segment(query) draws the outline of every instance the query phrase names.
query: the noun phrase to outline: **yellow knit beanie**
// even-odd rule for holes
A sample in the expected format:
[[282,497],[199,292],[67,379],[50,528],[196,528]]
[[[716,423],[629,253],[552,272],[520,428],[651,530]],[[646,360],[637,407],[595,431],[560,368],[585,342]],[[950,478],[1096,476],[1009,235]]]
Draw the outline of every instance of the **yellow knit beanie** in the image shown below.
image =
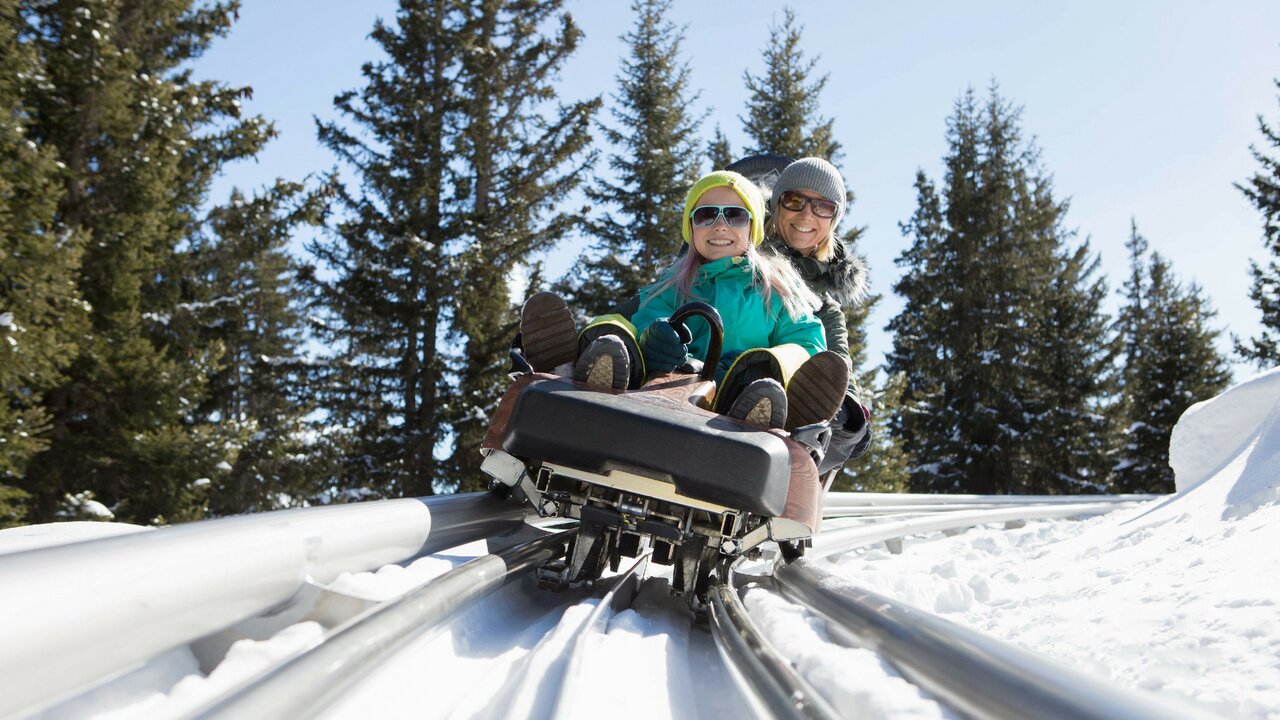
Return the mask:
[[760,191],[752,182],[742,175],[731,171],[715,171],[703,176],[693,186],[686,197],[682,223],[682,236],[686,243],[691,241],[691,214],[703,194],[713,188],[725,186],[729,187],[737,193],[751,214],[750,237],[753,244],[757,246],[763,241],[764,200]]

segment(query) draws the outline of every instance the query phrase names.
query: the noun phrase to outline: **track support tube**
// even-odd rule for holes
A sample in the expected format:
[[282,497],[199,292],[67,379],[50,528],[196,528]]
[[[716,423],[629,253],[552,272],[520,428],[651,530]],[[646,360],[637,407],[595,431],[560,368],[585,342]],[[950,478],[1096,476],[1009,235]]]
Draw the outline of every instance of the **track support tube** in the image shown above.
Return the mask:
[[474,559],[397,599],[375,606],[337,629],[319,645],[291,659],[191,716],[197,718],[294,718],[311,716],[414,638],[445,622],[461,609],[535,568],[563,554],[571,532],[563,531],[493,554]]
[[788,662],[778,654],[758,630],[742,603],[737,590],[728,583],[718,583],[711,588],[709,594],[709,612],[713,634],[722,655],[738,677],[740,687],[755,697],[768,717],[792,719],[831,720],[841,717]]
[[859,587],[806,558],[776,570],[773,576],[781,592],[829,619],[829,628],[862,646],[879,651],[902,672],[904,676],[966,717],[1007,719],[1036,718],[1043,720],[1110,720],[1117,717],[1133,720],[1167,720],[1171,718],[1204,718],[1213,717],[1190,706],[1111,686],[1059,663]]
[[[34,712],[71,696],[90,683],[289,601],[307,581],[327,584],[343,572],[363,571],[520,528],[526,510],[486,492],[461,495],[391,500],[253,514],[166,527],[155,530],[0,555],[0,616],[16,620],[0,624],[0,673],[5,689],[0,695],[0,718]],[[85,598],[92,598],[94,612],[84,613]]]

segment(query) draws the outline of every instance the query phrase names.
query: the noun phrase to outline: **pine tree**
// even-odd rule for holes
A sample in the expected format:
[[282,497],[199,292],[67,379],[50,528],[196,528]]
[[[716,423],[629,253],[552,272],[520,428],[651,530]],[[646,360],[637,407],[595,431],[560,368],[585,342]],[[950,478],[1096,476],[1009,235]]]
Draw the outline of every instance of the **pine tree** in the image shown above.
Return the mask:
[[219,424],[230,434],[230,469],[218,477],[209,491],[211,513],[221,515],[315,503],[322,492],[321,477],[308,471],[309,446],[304,418],[312,408],[310,365],[302,355],[301,293],[296,279],[298,264],[287,248],[298,226],[320,224],[324,213],[323,198],[297,183],[281,182],[249,199],[235,189],[227,204],[214,208],[207,219],[207,230],[194,238],[187,258],[183,298],[168,326],[178,335],[194,334],[199,345],[220,347],[221,353],[215,372],[209,377],[208,393],[194,413],[200,423]]
[[712,140],[708,142],[707,153],[711,170],[717,170],[724,169],[735,161],[729,140],[723,133],[718,124],[715,128]]
[[588,228],[595,239],[594,253],[584,254],[574,266],[569,284],[571,304],[590,316],[603,314],[619,302],[636,296],[641,288],[654,281],[659,271],[674,259],[682,242],[679,232],[684,196],[699,174],[699,143],[696,118],[689,112],[698,95],[689,89],[689,68],[679,58],[684,32],[669,21],[671,0],[633,0],[632,7],[636,22],[625,38],[631,53],[622,63],[611,112],[615,125],[599,123],[600,131],[614,150],[607,159],[612,178],[599,177],[587,190],[588,199],[605,210]]
[[[447,473],[458,491],[483,490],[489,478],[480,471],[480,444],[489,424],[488,418],[509,381],[506,372],[510,339],[516,332],[517,308],[525,299],[510,296],[512,275],[527,259],[556,246],[580,221],[580,212],[554,208],[578,187],[595,158],[590,149],[590,124],[601,103],[597,98],[549,107],[555,95],[554,82],[567,59],[576,51],[583,34],[563,9],[563,0],[522,1],[484,0],[473,4],[466,23],[460,76],[461,140],[458,153],[465,166],[456,181],[463,207],[466,249],[461,253],[453,328],[457,344],[463,348],[456,394],[449,407],[454,446]],[[650,117],[651,131],[661,130],[666,118],[659,112]],[[540,29],[554,25],[558,28],[549,35]],[[640,257],[652,249],[642,245]]]
[[840,156],[840,145],[834,139],[832,119],[823,119],[819,113],[820,96],[828,80],[827,74],[809,81],[819,58],[807,60],[803,54],[802,27],[798,23],[795,11],[788,6],[784,11],[784,20],[782,26],[770,25],[770,42],[764,51],[765,72],[758,78],[744,71],[744,82],[750,94],[747,104],[747,117],[743,118],[744,128],[753,145],[747,153],[771,153],[793,158],[821,157],[835,164]]
[[55,152],[65,167],[57,220],[62,227],[87,234],[86,252],[76,284],[91,308],[91,325],[62,384],[46,395],[45,406],[52,416],[51,447],[34,460],[22,488],[35,496],[33,520],[50,519],[64,496],[87,489],[124,520],[159,522],[195,517],[202,513],[206,480],[216,475],[227,454],[217,429],[196,424],[193,415],[218,357],[217,349],[174,341],[173,331],[165,326],[181,299],[181,249],[198,219],[211,179],[226,162],[254,155],[272,132],[262,118],[240,118],[240,102],[250,90],[192,79],[188,64],[229,28],[238,8],[237,2],[198,4],[190,0],[45,0],[23,4],[21,37],[40,58],[42,75],[29,94],[33,117],[29,135],[38,144]]
[[888,419],[894,415],[900,406],[901,394],[906,382],[903,375],[888,377],[878,389],[873,390],[879,373],[873,369],[863,374],[859,381],[864,393],[863,400],[872,414],[872,440],[866,454],[848,461],[832,485],[834,491],[877,492],[906,492],[908,488],[908,459],[900,441],[890,432]]
[[1225,361],[1214,347],[1220,331],[1208,327],[1215,314],[1195,284],[1185,288],[1173,276],[1170,264],[1156,252],[1146,258],[1147,242],[1138,232],[1135,222],[1126,245],[1130,252],[1131,275],[1124,289],[1126,303],[1115,326],[1124,351],[1122,367],[1121,438],[1113,471],[1112,489],[1117,492],[1173,492],[1174,474],[1168,463],[1170,436],[1174,426],[1188,406],[1219,394],[1229,384],[1230,374]]
[[[767,71],[758,78],[744,72],[744,80],[751,93],[744,128],[753,145],[747,152],[770,153],[794,158],[821,157],[837,165],[841,146],[833,140],[833,120],[820,117],[820,96],[828,79],[826,75],[809,82],[819,58],[807,60],[803,52],[802,27],[798,23],[794,10],[787,7],[782,26],[771,26],[769,44],[763,53]],[[873,294],[861,305],[844,309],[849,333],[849,351],[855,373],[865,361],[866,321],[879,296]],[[858,244],[865,229],[856,225],[843,232],[842,241],[848,253],[858,255]],[[855,196],[851,190],[846,197],[845,219],[850,218]],[[723,149],[712,146],[712,156],[727,149],[728,142],[717,132],[717,142]],[[882,442],[893,442],[889,435],[883,435]]]
[[339,123],[318,123],[319,139],[359,176],[364,195],[335,182],[332,189],[351,217],[336,227],[336,238],[316,240],[308,246],[325,272],[309,271],[306,277],[314,283],[313,301],[326,313],[316,328],[321,340],[333,351],[320,400],[335,426],[344,428],[340,487],[359,488],[391,496],[431,495],[436,471],[433,451],[443,434],[442,398],[448,361],[438,344],[447,322],[451,285],[448,246],[461,232],[448,212],[448,154],[454,138],[445,128],[456,111],[451,75],[460,41],[455,28],[446,26],[450,5],[442,0],[400,3],[396,28],[378,21],[371,34],[388,58],[363,65],[365,87],[336,96],[335,107],[373,139],[368,141]]
[[[1250,151],[1261,167],[1244,185],[1236,185],[1263,216],[1264,245],[1272,257],[1263,268],[1257,261],[1250,261],[1250,270],[1253,280],[1250,289],[1250,297],[1262,313],[1262,329],[1259,335],[1246,341],[1234,338],[1235,353],[1265,369],[1280,364],[1280,157],[1269,156],[1255,146],[1251,146]],[[1280,150],[1280,132],[1270,126],[1260,114],[1258,120],[1259,129],[1272,149]],[[1274,82],[1280,88],[1280,79]]]
[[[751,93],[747,103],[748,116],[743,119],[744,129],[752,144],[747,152],[770,153],[793,158],[821,157],[837,165],[841,154],[840,145],[833,140],[833,119],[820,117],[820,96],[828,80],[826,75],[809,81],[819,60],[804,58],[802,28],[798,23],[795,11],[787,7],[782,26],[771,26],[770,42],[764,53],[766,72],[758,78],[744,72],[744,80]],[[865,358],[865,322],[879,296],[873,296],[860,306],[845,309],[849,328],[850,351],[854,369],[859,368]],[[848,252],[857,256],[859,243],[865,228],[854,225],[843,232],[842,241]],[[846,197],[845,219],[850,218],[855,196],[851,190]],[[727,148],[727,141],[717,132],[717,142]],[[712,155],[721,151],[713,144]]]
[[[338,95],[334,105],[352,124],[320,123],[320,139],[360,177],[361,194],[339,184],[333,189],[351,217],[337,226],[336,237],[309,246],[332,279],[313,271],[310,277],[328,312],[320,334],[334,350],[325,401],[333,423],[346,429],[343,485],[385,495],[425,495],[461,484],[475,439],[488,403],[494,402],[515,315],[506,280],[526,254],[547,248],[565,234],[571,221],[562,214],[543,220],[550,204],[572,190],[579,170],[565,160],[583,149],[595,101],[554,109],[550,79],[576,45],[579,31],[557,2],[478,1],[462,9],[444,0],[401,0],[394,27],[379,21],[371,35],[388,57],[364,66],[365,87]],[[559,21],[558,33],[548,38],[537,32],[554,19]],[[450,462],[441,462],[436,451],[455,445]]]
[[1107,451],[1111,433],[1104,403],[1114,390],[1114,345],[1110,342],[1108,320],[1101,307],[1108,292],[1106,280],[1097,275],[1100,261],[1085,241],[1073,250],[1053,254],[1054,274],[1043,287],[1036,309],[1030,314],[1032,340],[1029,349],[1030,399],[1026,404],[1033,414],[1026,444],[1028,480],[1036,485],[1025,492],[1064,494],[1104,492],[1107,485]]
[[61,191],[56,155],[50,148],[41,148],[28,138],[30,111],[26,98],[29,82],[40,76],[38,60],[29,44],[18,43],[17,30],[21,21],[16,0],[0,0],[0,528],[19,523],[25,515],[24,500],[30,496],[18,488],[31,458],[49,445],[50,415],[42,405],[44,393],[58,385],[74,353],[74,340],[86,327],[87,312],[72,282],[78,269],[82,237],[59,227],[55,218]]
[[[1021,141],[1017,114],[992,88],[989,101],[981,108],[971,90],[961,97],[949,122],[946,184],[941,194],[921,171],[917,176],[918,207],[903,229],[913,243],[897,260],[907,271],[894,288],[906,301],[902,312],[890,322],[895,344],[887,368],[906,377],[902,406],[891,420],[911,457],[911,485],[917,491],[1002,493],[1017,492],[1074,492],[1095,487],[1101,461],[1086,448],[1103,426],[1097,411],[1103,392],[1097,376],[1088,375],[1105,355],[1104,319],[1097,310],[1105,287],[1091,277],[1097,265],[1085,245],[1072,249],[1061,223],[1067,205],[1056,201],[1033,144]],[[1063,432],[1072,437],[1071,447],[1053,449]]]
[[1139,233],[1135,218],[1131,218],[1130,236],[1126,241],[1126,249],[1128,253],[1130,273],[1123,286],[1121,292],[1126,301],[1125,305],[1117,317],[1116,326],[1117,339],[1121,345],[1126,367],[1130,363],[1138,361],[1144,354],[1143,342],[1145,337],[1145,330],[1149,325],[1146,296],[1148,282],[1145,264],[1149,245],[1146,239]]

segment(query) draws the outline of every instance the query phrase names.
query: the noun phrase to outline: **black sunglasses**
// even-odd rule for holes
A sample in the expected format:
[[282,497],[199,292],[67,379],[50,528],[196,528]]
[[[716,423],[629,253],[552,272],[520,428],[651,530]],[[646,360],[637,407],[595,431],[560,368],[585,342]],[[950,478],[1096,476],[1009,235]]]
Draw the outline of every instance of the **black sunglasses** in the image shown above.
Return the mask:
[[798,213],[803,211],[806,205],[810,206],[814,215],[820,218],[827,219],[833,218],[839,207],[837,203],[821,198],[810,198],[793,191],[785,191],[779,197],[778,204],[789,211]]

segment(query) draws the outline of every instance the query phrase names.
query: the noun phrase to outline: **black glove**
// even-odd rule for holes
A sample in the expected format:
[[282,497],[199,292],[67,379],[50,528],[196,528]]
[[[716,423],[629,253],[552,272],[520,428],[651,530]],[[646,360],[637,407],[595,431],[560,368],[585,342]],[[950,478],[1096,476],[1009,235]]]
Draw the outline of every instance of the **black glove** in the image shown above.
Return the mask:
[[832,422],[832,435],[825,455],[818,468],[821,475],[831,469],[841,466],[850,458],[857,458],[868,451],[871,441],[870,412],[850,395],[846,395],[839,410]]
[[660,318],[655,320],[643,331],[638,340],[639,346],[645,362],[646,372],[651,373],[669,372],[685,363],[688,357],[688,348],[687,343],[691,342],[691,336],[687,328],[682,325],[678,329],[670,323],[668,318]]
[[856,435],[866,426],[870,418],[870,412],[856,400],[853,396],[846,394],[832,424],[835,428],[840,428],[851,434]]

